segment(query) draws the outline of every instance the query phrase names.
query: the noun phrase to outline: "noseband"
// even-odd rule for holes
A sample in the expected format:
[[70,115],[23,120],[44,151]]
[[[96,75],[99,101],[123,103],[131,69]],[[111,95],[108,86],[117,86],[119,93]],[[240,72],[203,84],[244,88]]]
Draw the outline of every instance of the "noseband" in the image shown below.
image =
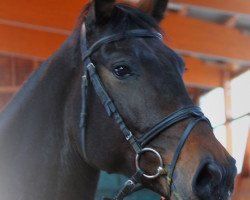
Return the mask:
[[[172,185],[172,179],[176,164],[182,148],[185,142],[192,130],[199,121],[205,121],[210,125],[209,120],[204,115],[199,107],[193,105],[184,107],[174,112],[167,116],[148,131],[138,138],[132,133],[126,125],[122,117],[119,113],[115,105],[111,99],[104,86],[96,70],[95,66],[89,57],[102,46],[102,45],[132,38],[151,38],[162,39],[162,35],[160,33],[143,29],[137,29],[111,35],[101,38],[88,49],[87,44],[85,25],[82,28],[81,47],[82,59],[84,66],[84,70],[82,78],[82,110],[80,116],[80,129],[81,131],[80,138],[82,153],[86,161],[88,161],[86,151],[86,115],[87,117],[86,108],[86,104],[88,89],[88,83],[91,81],[96,93],[100,99],[107,112],[108,116],[113,118],[119,127],[126,140],[130,143],[136,154],[135,160],[136,168],[136,172],[124,185],[117,195],[113,198],[104,198],[107,200],[122,200],[122,199],[136,190],[142,176],[148,179],[154,179],[164,175],[167,177],[168,197],[169,199],[171,195]],[[170,165],[164,165],[161,155],[155,150],[151,148],[145,147],[146,145],[166,129],[177,123],[186,119],[191,117],[192,119],[185,129],[179,141]],[[147,152],[153,153],[159,161],[159,166],[157,169],[155,174],[147,174],[141,169],[140,164],[141,157]]]

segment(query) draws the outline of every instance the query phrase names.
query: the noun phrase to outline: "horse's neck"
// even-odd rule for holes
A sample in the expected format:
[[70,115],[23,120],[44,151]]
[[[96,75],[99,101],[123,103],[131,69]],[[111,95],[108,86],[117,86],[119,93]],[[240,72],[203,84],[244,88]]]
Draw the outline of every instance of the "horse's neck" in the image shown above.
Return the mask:
[[64,127],[64,107],[68,90],[68,86],[74,74],[75,68],[79,67],[79,62],[74,60],[77,53],[76,44],[78,40],[69,39],[58,53],[57,53],[37,70],[9,105],[5,111],[0,115],[0,195],[2,200],[45,200],[92,199],[94,194],[99,173],[84,162],[79,154],[71,144]]

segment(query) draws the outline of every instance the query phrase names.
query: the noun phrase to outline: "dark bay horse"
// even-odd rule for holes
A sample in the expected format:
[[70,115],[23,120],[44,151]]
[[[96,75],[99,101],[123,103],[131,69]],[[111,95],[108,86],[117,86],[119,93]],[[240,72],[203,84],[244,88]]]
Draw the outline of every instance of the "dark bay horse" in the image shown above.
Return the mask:
[[[131,176],[136,172],[151,175],[159,172],[158,177],[150,178],[140,176],[139,182],[144,186],[168,198],[190,200],[212,200],[216,199],[227,200],[232,192],[236,170],[234,160],[215,138],[208,121],[198,109],[194,107],[187,93],[181,76],[184,70],[184,64],[177,54],[163,44],[160,38],[158,23],[163,17],[168,1],[144,1],[136,8],[114,3],[114,0],[95,0],[85,8],[81,16],[78,25],[71,35],[58,51],[39,67],[30,78],[0,116],[0,200],[90,200],[94,198],[95,192],[100,170]],[[84,74],[89,77],[87,97],[84,102],[82,94],[82,75]],[[172,170],[172,178],[168,179],[170,172],[166,171],[173,161],[176,154],[176,164]],[[151,138],[144,145],[151,151],[142,153],[141,147],[146,138]],[[80,113],[84,114],[85,131],[80,125]],[[141,170],[136,169],[135,158],[136,154],[140,166]],[[103,100],[108,95],[112,99],[111,104],[107,103]],[[109,112],[113,112],[113,118],[106,114],[105,108]],[[171,124],[171,119],[177,122]],[[91,59],[91,63],[84,63]],[[150,137],[156,133],[157,137]]]

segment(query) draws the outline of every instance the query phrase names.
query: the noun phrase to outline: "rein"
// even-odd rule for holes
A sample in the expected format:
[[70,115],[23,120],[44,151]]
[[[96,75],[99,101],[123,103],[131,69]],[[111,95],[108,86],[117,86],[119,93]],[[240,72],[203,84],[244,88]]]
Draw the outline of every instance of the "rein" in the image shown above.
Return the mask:
[[[83,156],[86,162],[88,162],[86,151],[86,117],[87,119],[86,105],[89,80],[92,84],[96,93],[100,99],[109,117],[112,117],[119,126],[120,129],[125,138],[132,147],[136,154],[135,160],[136,168],[136,172],[124,185],[117,195],[113,198],[103,198],[106,200],[121,200],[125,197],[141,188],[137,187],[142,177],[149,179],[154,179],[164,175],[167,179],[168,199],[170,199],[172,190],[173,183],[172,179],[176,164],[184,144],[192,130],[200,121],[206,121],[211,127],[209,120],[204,115],[199,107],[193,105],[184,107],[174,112],[167,116],[148,131],[138,138],[130,131],[112,100],[106,90],[96,70],[95,66],[89,57],[102,46],[102,45],[131,38],[151,38],[162,39],[162,35],[160,33],[143,29],[130,30],[122,33],[114,34],[104,37],[95,42],[91,47],[87,48],[88,44],[87,44],[85,24],[83,24],[81,42],[81,51],[83,64],[84,66],[82,80],[82,108],[80,116],[80,140]],[[146,147],[146,145],[165,130],[175,124],[191,117],[192,119],[185,129],[179,141],[170,165],[164,165],[161,155],[154,149]],[[140,162],[141,158],[146,152],[150,152],[154,154],[159,161],[159,166],[155,174],[146,174],[140,167]],[[173,195],[177,195],[174,192]]]

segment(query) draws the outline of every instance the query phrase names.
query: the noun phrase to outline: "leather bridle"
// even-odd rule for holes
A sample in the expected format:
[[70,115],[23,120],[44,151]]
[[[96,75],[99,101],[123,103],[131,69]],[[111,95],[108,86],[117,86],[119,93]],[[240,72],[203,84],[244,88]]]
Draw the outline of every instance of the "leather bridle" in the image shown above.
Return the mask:
[[[204,115],[199,107],[193,105],[184,107],[174,112],[167,116],[139,138],[138,138],[130,131],[112,100],[106,90],[96,70],[95,66],[89,57],[102,46],[102,45],[131,38],[153,38],[162,39],[162,35],[157,32],[144,29],[136,29],[103,37],[93,44],[91,47],[87,48],[87,44],[85,24],[83,23],[81,39],[81,51],[84,68],[82,79],[82,109],[80,117],[80,131],[81,129],[80,139],[83,157],[88,162],[86,151],[86,120],[87,114],[86,109],[86,105],[89,81],[91,81],[95,91],[101,101],[107,112],[108,116],[112,117],[119,126],[120,129],[125,138],[133,148],[136,154],[135,162],[136,164],[136,173],[125,183],[123,187],[117,195],[111,199],[116,200],[120,200],[131,193],[136,190],[136,185],[138,185],[142,176],[148,179],[154,179],[164,175],[167,177],[168,190],[168,199],[171,195],[172,185],[172,179],[176,164],[182,148],[186,140],[194,127],[201,121],[206,121],[211,127],[209,120]],[[146,145],[166,129],[179,122],[189,118],[192,118],[185,129],[179,141],[170,165],[164,165],[161,155],[155,150],[151,148],[145,147]],[[147,174],[141,169],[140,164],[141,157],[146,153],[144,152],[150,152],[154,154],[159,161],[159,166],[155,175]],[[104,198],[109,199],[111,198]]]

